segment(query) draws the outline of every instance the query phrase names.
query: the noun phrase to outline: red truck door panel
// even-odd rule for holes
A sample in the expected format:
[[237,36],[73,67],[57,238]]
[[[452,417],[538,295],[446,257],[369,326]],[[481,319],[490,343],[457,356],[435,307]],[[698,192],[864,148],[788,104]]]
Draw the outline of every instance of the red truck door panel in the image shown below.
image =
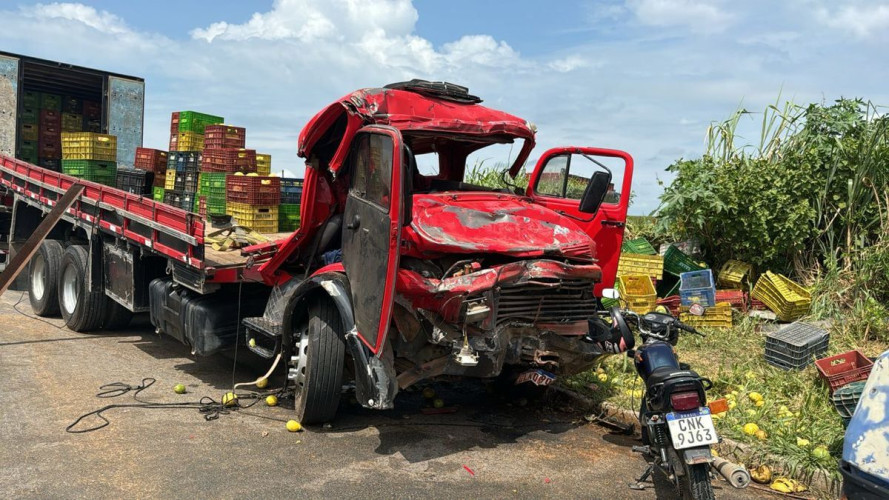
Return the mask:
[[[562,147],[548,150],[541,156],[530,177],[528,195],[543,206],[572,217],[583,230],[592,237],[596,245],[596,256],[603,272],[602,282],[595,287],[595,296],[601,296],[602,289],[614,286],[629,202],[633,165],[633,158],[623,151],[584,147]],[[601,206],[594,215],[579,212],[580,199],[593,172],[605,170],[602,165],[611,171],[614,188],[607,193]]]
[[343,265],[350,283],[352,303],[358,335],[373,352],[377,353],[383,344],[390,321],[395,291],[395,278],[398,267],[402,222],[402,142],[400,133],[395,128],[380,126],[367,126],[359,131],[353,139],[347,163],[350,187],[343,215],[342,249]]

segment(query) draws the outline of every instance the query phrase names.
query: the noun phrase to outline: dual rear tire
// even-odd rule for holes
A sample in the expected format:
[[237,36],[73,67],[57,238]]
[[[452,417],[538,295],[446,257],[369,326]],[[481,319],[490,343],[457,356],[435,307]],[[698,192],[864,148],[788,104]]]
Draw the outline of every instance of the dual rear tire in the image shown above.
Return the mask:
[[87,273],[89,269],[89,254],[86,246],[80,245],[69,245],[66,250],[59,241],[45,240],[30,263],[29,296],[33,312],[42,317],[61,315],[65,322],[65,326],[76,332],[90,332],[101,328],[112,330],[125,327],[133,317],[131,312],[106,295],[102,289],[92,290],[88,287]]

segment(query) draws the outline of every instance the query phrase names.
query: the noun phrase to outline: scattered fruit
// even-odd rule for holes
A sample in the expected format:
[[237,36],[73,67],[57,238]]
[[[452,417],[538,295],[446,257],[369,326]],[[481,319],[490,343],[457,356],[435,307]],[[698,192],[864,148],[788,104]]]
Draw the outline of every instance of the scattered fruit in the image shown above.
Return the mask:
[[730,409],[734,409],[737,405],[736,401],[732,400],[728,402],[728,408]]
[[181,384],[178,384],[173,387],[174,392],[177,394],[182,394],[186,393],[186,389],[185,385]]
[[747,409],[745,413],[749,416],[754,416],[756,415],[756,411],[752,409]]
[[436,398],[433,402],[433,407],[436,408],[443,408],[444,406],[444,401],[440,398]]
[[764,403],[766,403],[762,400],[758,400],[760,401],[756,401],[755,404],[756,407],[760,407],[764,406]]
[[772,477],[772,473],[770,469],[767,465],[760,465],[750,471],[751,477],[755,482],[762,484],[766,484],[770,482]]
[[257,344],[255,338],[250,338],[248,342],[249,347],[253,348],[256,347]]
[[302,427],[300,423],[294,420],[288,420],[286,424],[286,427],[288,431],[292,432],[296,432],[301,431]]
[[748,423],[743,426],[743,432],[748,435],[752,436],[756,434],[756,433],[759,429],[759,426],[755,423]]
[[278,402],[278,398],[274,395],[270,395],[266,397],[265,401],[267,405],[267,406],[274,407],[272,406],[277,406]]
[[600,367],[596,369],[596,373],[599,374],[604,374],[605,372],[606,371],[602,368]]
[[436,394],[434,388],[430,387],[426,387],[425,389],[424,387],[422,394],[424,398],[428,399],[432,399],[434,398]]
[[796,439],[796,443],[798,447],[805,448],[811,445],[810,440],[798,437]]
[[754,432],[754,434],[759,440],[764,441],[766,440],[768,436],[766,432],[764,430],[760,429]]
[[268,386],[268,379],[266,378],[262,378],[255,384],[257,388],[262,389]]
[[231,392],[228,392],[223,396],[222,401],[223,406],[228,407],[237,406],[237,395]]
[[813,457],[819,460],[823,460],[829,458],[830,456],[828,449],[824,445],[819,445],[813,449],[811,453]]
[[801,483],[795,480],[782,477],[779,477],[774,480],[770,486],[771,489],[784,493],[797,493],[806,491],[807,487]]
[[763,395],[757,392],[752,392],[748,394],[748,398],[755,403],[757,403],[764,400],[763,399]]
[[599,373],[597,376],[597,379],[601,382],[605,382],[609,379],[608,378],[607,374],[603,373]]

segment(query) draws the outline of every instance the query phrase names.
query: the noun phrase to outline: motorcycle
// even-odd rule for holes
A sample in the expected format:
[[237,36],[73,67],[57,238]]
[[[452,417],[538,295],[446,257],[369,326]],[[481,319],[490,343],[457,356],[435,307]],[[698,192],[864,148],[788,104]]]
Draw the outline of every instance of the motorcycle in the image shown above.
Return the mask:
[[[630,488],[644,489],[644,483],[656,469],[664,474],[676,487],[681,499],[706,500],[714,498],[710,475],[711,467],[737,489],[745,487],[750,483],[749,473],[743,468],[714,456],[710,446],[720,441],[707,404],[706,391],[713,387],[710,380],[699,375],[684,363],[680,363],[674,349],[681,332],[704,336],[694,328],[663,312],[652,312],[642,315],[614,306],[609,312],[612,325],[606,325],[612,338],[604,341],[615,352],[626,352],[634,361],[635,368],[645,385],[639,416],[642,433],[643,446],[634,446],[633,450],[655,458],[645,471]],[[635,325],[643,344],[634,349],[635,339],[630,325]],[[619,298],[617,291],[605,290],[613,298]],[[600,341],[605,333],[600,324],[598,336]],[[598,330],[591,322],[591,333]]]

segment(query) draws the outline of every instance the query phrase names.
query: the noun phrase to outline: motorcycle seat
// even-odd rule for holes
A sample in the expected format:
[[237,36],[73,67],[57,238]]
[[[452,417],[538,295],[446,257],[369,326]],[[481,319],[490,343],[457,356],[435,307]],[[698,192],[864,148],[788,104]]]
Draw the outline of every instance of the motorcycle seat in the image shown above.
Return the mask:
[[700,379],[699,375],[694,370],[682,370],[667,366],[655,369],[649,376],[647,381],[649,387],[664,383],[676,379],[685,378]]

